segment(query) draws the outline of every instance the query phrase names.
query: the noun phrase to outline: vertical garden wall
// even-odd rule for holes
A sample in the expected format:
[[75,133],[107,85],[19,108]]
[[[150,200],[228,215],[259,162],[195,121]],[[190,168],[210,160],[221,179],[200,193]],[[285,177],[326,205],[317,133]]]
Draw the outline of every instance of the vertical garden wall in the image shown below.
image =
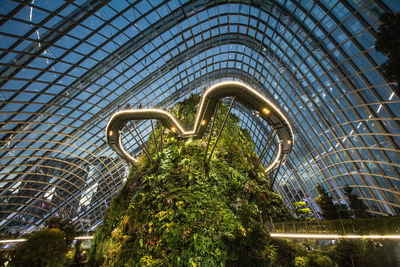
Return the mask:
[[[230,115],[210,161],[205,165],[204,160],[209,131],[202,139],[178,139],[159,125],[155,131],[155,141],[152,137],[147,144],[152,160],[142,155],[137,165],[132,168],[129,178],[120,193],[115,197],[102,225],[97,232],[90,252],[89,265],[94,266],[152,265],[193,266],[200,265],[210,266],[224,264],[233,265],[251,263],[267,264],[270,253],[269,238],[263,223],[269,220],[278,221],[287,219],[289,214],[279,195],[271,191],[270,183],[262,166],[255,166],[257,159],[250,134],[238,126],[238,120],[234,115]],[[194,120],[196,107],[200,97],[193,95],[188,99],[172,108],[173,115],[181,120],[184,125],[191,126]],[[210,144],[212,148],[227,109],[222,105],[217,117]]]

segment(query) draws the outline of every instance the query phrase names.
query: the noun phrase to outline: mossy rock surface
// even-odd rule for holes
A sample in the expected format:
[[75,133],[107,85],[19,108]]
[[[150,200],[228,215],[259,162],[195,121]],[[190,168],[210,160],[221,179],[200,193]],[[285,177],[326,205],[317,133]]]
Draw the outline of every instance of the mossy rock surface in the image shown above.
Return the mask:
[[[264,167],[255,167],[257,159],[250,134],[238,126],[238,118],[231,114],[209,163],[205,165],[203,159],[207,144],[209,128],[203,139],[179,139],[168,133],[158,125],[155,131],[156,143],[152,135],[147,145],[150,152],[153,156],[154,163],[142,155],[137,166],[133,167],[126,183],[120,192],[114,199],[102,225],[98,230],[92,245],[89,260],[89,266],[215,266],[228,265],[237,266],[251,262],[262,266],[268,263],[268,251],[269,237],[262,224],[267,220],[280,221],[288,218],[289,213],[279,195],[271,191]],[[187,100],[173,107],[171,112],[189,127],[194,120],[196,108],[199,98],[193,95]],[[217,117],[208,152],[214,144],[217,132],[227,111],[226,106],[222,105]],[[157,152],[160,148],[162,138],[162,151]]]

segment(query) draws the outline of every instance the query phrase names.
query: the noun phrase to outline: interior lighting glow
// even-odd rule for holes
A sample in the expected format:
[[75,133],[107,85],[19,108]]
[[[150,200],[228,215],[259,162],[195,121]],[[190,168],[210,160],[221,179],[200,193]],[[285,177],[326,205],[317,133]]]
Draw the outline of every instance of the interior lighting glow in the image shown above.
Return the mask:
[[[294,136],[293,131],[288,119],[286,117],[274,104],[258,92],[257,91],[242,83],[238,82],[231,81],[229,82],[222,82],[215,85],[208,89],[203,96],[196,116],[194,125],[193,129],[189,131],[185,131],[178,121],[169,113],[163,110],[157,109],[130,110],[125,110],[118,112],[111,117],[106,128],[106,132],[109,127],[110,123],[114,118],[115,116],[126,113],[147,113],[151,112],[160,113],[167,115],[179,129],[183,136],[188,136],[196,134],[198,132],[198,128],[200,124],[200,115],[208,95],[215,90],[224,85],[239,85],[244,87],[253,93],[264,102],[274,109],[286,123],[290,130],[292,137],[292,143],[294,143]],[[268,112],[270,111],[265,108]]]
[[74,240],[91,240],[95,237],[93,236],[82,236],[78,237],[75,237]]
[[282,233],[270,233],[271,237],[282,238],[300,238],[321,239],[400,239],[400,235],[347,235],[325,234],[302,234]]
[[111,137],[113,135],[113,131],[111,130],[109,134]]
[[[256,97],[268,107],[263,109],[263,112],[267,114],[270,113],[270,109],[273,109],[276,115],[289,130],[291,135],[290,140],[286,140],[289,138],[284,138],[284,142],[292,147],[294,143],[294,137],[293,130],[287,118],[279,109],[276,105],[259,93],[259,92],[244,84],[239,82],[230,81],[216,84],[206,91],[202,97],[195,119],[195,121],[192,129],[188,131],[184,129],[178,121],[168,112],[160,109],[147,109],[125,110],[120,111],[112,115],[107,125],[106,130],[108,133],[107,138],[117,138],[117,145],[113,149],[129,162],[134,163],[138,162],[138,160],[129,154],[123,147],[121,139],[121,133],[118,133],[116,137],[110,134],[112,128],[110,126],[117,116],[121,116],[125,114],[131,115],[135,114],[138,115],[142,114],[149,118],[154,114],[157,118],[156,114],[163,115],[160,117],[165,117],[170,121],[173,126],[169,129],[174,133],[176,132],[183,137],[189,137],[198,134],[201,126],[205,126],[208,122],[205,120],[201,120],[204,110],[207,105],[209,97],[213,92],[218,90],[222,87],[228,85],[234,85],[243,87],[243,90],[248,92]],[[274,160],[266,169],[267,172],[280,164],[284,163],[281,158],[287,153],[286,149],[283,154],[283,143],[282,137],[278,139],[278,153]],[[118,130],[114,128],[113,131]],[[108,141],[110,144],[110,139]]]
[[[270,233],[270,237],[281,238],[290,238],[299,239],[303,238],[316,239],[400,239],[400,235],[348,235],[326,234],[306,234],[286,233]],[[0,240],[0,244],[15,243],[19,243],[27,241],[27,239],[10,239],[8,240]],[[74,238],[74,240],[92,240],[95,236],[79,236]]]
[[[259,97],[264,102],[274,109],[287,124],[291,132],[291,135],[293,139],[292,141],[294,144],[294,136],[293,131],[288,119],[286,117],[274,104],[262,95],[257,91],[250,87],[240,82],[229,81],[225,82],[222,82],[217,84],[213,86],[208,90],[206,92],[202,98],[200,106],[198,111],[202,111],[204,103],[207,98],[208,94],[215,90],[221,86],[226,85],[239,85],[244,87]],[[200,116],[196,116],[195,125],[193,133],[197,131],[197,127],[199,119]]]
[[263,111],[265,114],[269,114],[270,112],[270,110],[266,108],[264,108]]
[[0,244],[13,243],[17,243],[24,242],[28,239],[11,239],[9,240],[0,240]]
[[280,142],[278,146],[278,151],[277,156],[276,156],[274,161],[267,167],[265,171],[266,173],[270,171],[270,170],[274,168],[275,165],[279,163],[279,159],[281,154],[282,147],[281,149],[282,144]]

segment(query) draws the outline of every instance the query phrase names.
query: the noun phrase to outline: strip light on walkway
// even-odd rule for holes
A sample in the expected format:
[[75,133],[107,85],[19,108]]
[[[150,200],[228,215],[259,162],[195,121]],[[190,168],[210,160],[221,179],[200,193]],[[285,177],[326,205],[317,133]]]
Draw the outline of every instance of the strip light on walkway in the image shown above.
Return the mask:
[[78,237],[75,237],[74,240],[91,240],[95,237],[93,236],[82,236]]
[[123,128],[128,120],[158,119],[164,122],[169,122],[165,125],[170,129],[170,131],[183,137],[190,137],[200,135],[210,121],[211,109],[216,109],[216,101],[224,98],[228,96],[236,97],[249,107],[264,113],[263,119],[270,123],[271,127],[278,127],[276,130],[278,140],[277,144],[278,150],[273,161],[266,168],[266,173],[284,163],[293,147],[294,143],[294,136],[292,128],[289,121],[280,109],[271,101],[252,88],[240,82],[230,81],[216,84],[207,90],[202,97],[196,116],[195,121],[191,130],[185,130],[178,120],[168,112],[160,109],[144,109],[122,110],[112,115],[106,127],[106,134],[107,140],[113,150],[130,163],[136,163],[138,159],[129,154],[123,146],[121,132]]
[[[400,235],[347,235],[325,234],[305,234],[283,233],[270,233],[270,236],[274,238],[279,238],[302,239],[400,239]],[[19,243],[27,241],[27,239],[11,239],[7,240],[0,240],[0,244]],[[95,236],[81,236],[73,238],[75,240],[92,240]]]
[[347,235],[325,234],[302,234],[282,233],[270,233],[271,237],[280,238],[299,238],[320,239],[400,239],[400,235]]
[[16,243],[19,243],[27,241],[27,239],[10,239],[8,240],[0,240],[0,244]]
[[[4,244],[21,243],[27,241],[27,239],[9,239],[7,240],[0,240],[0,244]],[[74,240],[91,240],[95,237],[93,236],[78,236],[80,237],[75,237]]]

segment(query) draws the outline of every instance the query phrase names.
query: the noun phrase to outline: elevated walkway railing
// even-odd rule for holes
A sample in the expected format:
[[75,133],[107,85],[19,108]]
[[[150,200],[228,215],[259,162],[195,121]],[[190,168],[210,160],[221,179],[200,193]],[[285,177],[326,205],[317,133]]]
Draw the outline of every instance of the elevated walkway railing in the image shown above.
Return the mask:
[[384,217],[360,218],[356,219],[333,220],[319,221],[295,221],[272,223],[267,223],[267,228],[270,232],[279,233],[301,233],[320,234],[357,235],[400,235],[400,216],[386,216]]
[[[377,217],[358,219],[332,220],[324,221],[296,221],[272,223],[267,223],[266,226],[272,238],[312,239],[328,239],[330,240],[343,238],[358,239],[393,239],[400,240],[400,216],[388,216],[384,217]],[[23,238],[11,238],[15,236],[8,236],[8,239],[4,236],[0,240],[0,251],[8,250],[12,250],[16,248],[16,244],[27,241]],[[92,240],[94,236],[94,232],[88,232],[81,236],[77,236],[74,240]]]
[[200,138],[206,132],[207,126],[214,118],[214,112],[217,106],[218,101],[227,97],[232,97],[232,106],[235,99],[250,109],[258,112],[260,118],[266,121],[274,130],[278,138],[278,150],[275,159],[266,168],[266,172],[279,168],[280,165],[284,164],[293,148],[294,144],[294,136],[292,128],[287,118],[273,101],[268,99],[252,88],[240,82],[231,81],[218,83],[205,91],[200,101],[195,120],[191,129],[184,128],[179,121],[168,112],[164,110],[151,108],[152,109],[129,109],[120,111],[112,115],[106,127],[106,135],[107,141],[111,148],[122,158],[133,165],[139,160],[128,152],[122,143],[122,131],[130,121],[134,130],[135,128],[132,121],[147,120],[159,120],[173,134],[184,138],[191,137]]

